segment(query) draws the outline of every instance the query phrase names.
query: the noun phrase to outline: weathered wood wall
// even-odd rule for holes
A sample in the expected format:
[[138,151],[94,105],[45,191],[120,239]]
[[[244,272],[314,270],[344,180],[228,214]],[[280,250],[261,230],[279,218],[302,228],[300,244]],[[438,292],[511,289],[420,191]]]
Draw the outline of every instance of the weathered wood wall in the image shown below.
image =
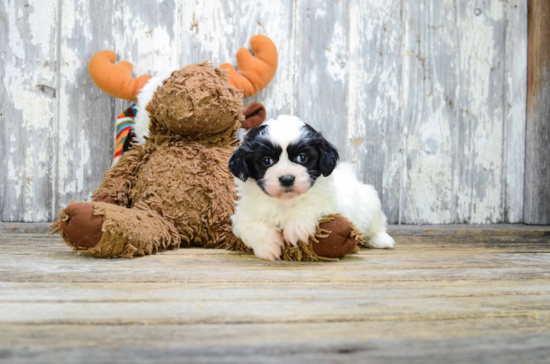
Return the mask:
[[527,0],[332,0],[201,1],[191,0],[4,0],[0,2],[0,150],[4,160],[0,167],[0,210],[2,221],[50,221],[70,199],[86,199],[95,190],[111,159],[114,120],[126,104],[99,92],[87,75],[86,63],[97,50],[110,49],[135,65],[136,74],[161,71],[209,59],[215,64],[234,61],[235,52],[255,34],[267,34],[279,46],[279,71],[271,85],[254,98],[267,106],[269,115],[294,114],[313,124],[338,145],[344,158],[354,162],[362,179],[378,188],[390,223],[476,223],[519,222],[523,220],[527,46]]
[[545,0],[529,0],[529,29],[528,66],[529,72],[528,76],[527,121],[526,133],[525,186],[524,221],[530,224],[550,224],[550,25],[550,2]]

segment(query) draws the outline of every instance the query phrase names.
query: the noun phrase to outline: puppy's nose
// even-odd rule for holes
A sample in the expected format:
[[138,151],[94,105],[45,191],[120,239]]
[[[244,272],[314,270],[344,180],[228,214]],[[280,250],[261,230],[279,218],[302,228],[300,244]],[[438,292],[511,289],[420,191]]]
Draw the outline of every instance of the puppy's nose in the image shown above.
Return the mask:
[[279,177],[280,184],[285,187],[289,187],[293,185],[295,178],[294,176],[290,175],[287,175]]

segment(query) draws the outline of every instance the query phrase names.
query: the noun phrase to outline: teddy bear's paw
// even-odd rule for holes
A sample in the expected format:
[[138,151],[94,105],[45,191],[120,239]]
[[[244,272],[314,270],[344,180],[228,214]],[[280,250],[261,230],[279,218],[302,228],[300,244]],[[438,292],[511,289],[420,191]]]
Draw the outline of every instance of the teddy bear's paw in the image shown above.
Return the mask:
[[280,259],[281,251],[284,244],[283,238],[279,232],[274,231],[270,234],[258,240],[254,245],[253,250],[256,257],[266,260],[275,261]]
[[77,247],[92,248],[98,244],[103,235],[102,229],[103,223],[103,217],[94,214],[94,207],[92,204],[81,202],[73,202],[64,209],[64,211],[68,218],[60,221],[59,227],[62,232],[64,237]]
[[316,231],[317,225],[316,221],[312,219],[294,219],[287,221],[284,227],[283,232],[284,239],[289,243],[295,246],[300,242],[308,242],[310,236],[314,235]]
[[321,223],[319,227],[318,242],[311,244],[314,251],[318,256],[328,258],[337,258],[353,252],[358,242],[352,236],[352,232],[353,228],[349,220],[341,216],[334,216],[328,221]]
[[393,238],[385,232],[379,232],[368,241],[367,245],[372,248],[383,249],[393,249],[395,244],[395,242]]

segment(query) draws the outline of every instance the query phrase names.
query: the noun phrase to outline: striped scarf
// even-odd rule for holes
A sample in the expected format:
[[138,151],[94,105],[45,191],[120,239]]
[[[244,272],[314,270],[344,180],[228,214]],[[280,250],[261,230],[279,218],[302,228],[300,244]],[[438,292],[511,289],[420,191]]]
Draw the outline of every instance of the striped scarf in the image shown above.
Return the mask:
[[116,122],[115,137],[115,149],[112,161],[111,167],[115,165],[118,161],[122,155],[130,146],[130,144],[133,140],[133,133],[131,129],[134,124],[134,119],[136,114],[136,110],[135,105],[132,105],[122,113],[118,117]]

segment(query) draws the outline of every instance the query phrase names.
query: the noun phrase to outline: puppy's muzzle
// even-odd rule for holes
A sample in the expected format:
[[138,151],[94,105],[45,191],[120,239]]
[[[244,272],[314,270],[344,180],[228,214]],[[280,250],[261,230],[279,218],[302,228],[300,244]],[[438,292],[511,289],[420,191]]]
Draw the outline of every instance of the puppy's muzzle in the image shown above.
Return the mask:
[[279,177],[279,181],[282,187],[292,187],[294,183],[295,179],[295,177],[291,175],[287,175]]

